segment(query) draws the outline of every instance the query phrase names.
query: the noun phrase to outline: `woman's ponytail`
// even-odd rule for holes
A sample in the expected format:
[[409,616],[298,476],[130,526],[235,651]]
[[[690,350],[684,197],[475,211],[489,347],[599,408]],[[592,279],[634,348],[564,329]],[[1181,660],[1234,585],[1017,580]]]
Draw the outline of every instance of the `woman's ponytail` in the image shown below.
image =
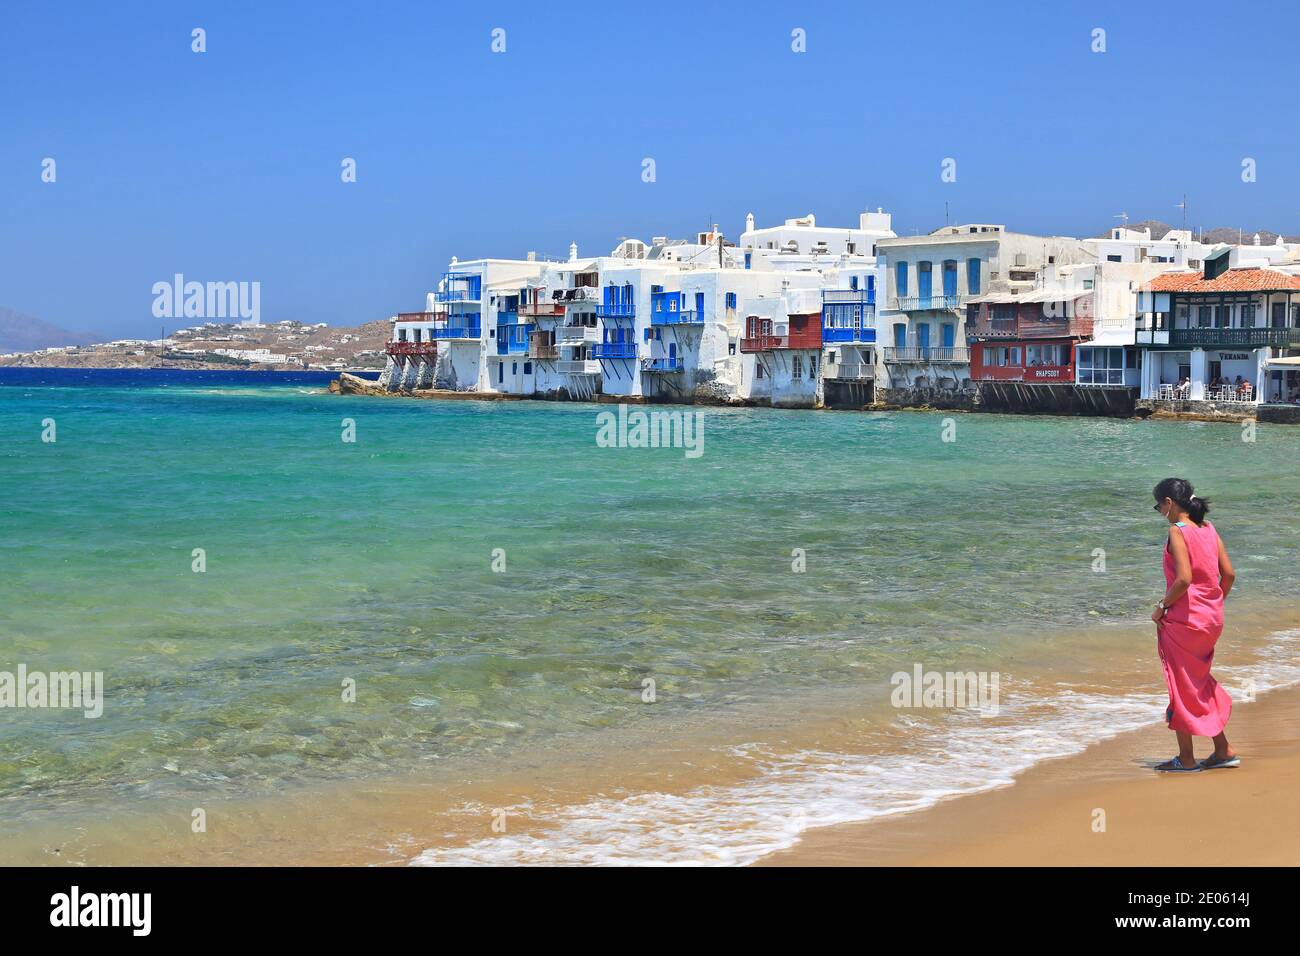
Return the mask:
[[1203,526],[1210,507],[1210,500],[1195,496],[1191,482],[1181,478],[1166,478],[1154,487],[1154,495],[1158,503],[1167,497],[1177,503],[1198,526]]

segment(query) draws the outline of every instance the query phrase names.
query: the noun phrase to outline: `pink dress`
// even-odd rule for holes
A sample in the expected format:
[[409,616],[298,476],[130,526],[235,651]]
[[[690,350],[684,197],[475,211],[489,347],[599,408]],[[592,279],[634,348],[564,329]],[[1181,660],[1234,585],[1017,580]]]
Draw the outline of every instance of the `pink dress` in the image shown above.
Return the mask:
[[[1223,731],[1231,713],[1232,700],[1210,673],[1215,646],[1223,627],[1223,594],[1220,584],[1217,531],[1208,521],[1202,528],[1190,522],[1177,524],[1187,546],[1192,570],[1192,582],[1185,595],[1171,606],[1158,627],[1158,648],[1169,692],[1169,706],[1165,715],[1169,728],[1197,736],[1212,737]],[[1164,556],[1164,571],[1168,587],[1175,578],[1174,560],[1166,545]]]

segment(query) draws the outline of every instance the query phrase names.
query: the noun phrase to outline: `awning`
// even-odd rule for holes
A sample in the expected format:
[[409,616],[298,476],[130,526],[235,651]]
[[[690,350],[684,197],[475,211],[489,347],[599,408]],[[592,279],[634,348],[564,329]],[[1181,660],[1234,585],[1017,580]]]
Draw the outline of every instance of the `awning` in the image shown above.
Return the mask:
[[1300,355],[1293,357],[1268,358],[1264,363],[1266,368],[1300,368]]

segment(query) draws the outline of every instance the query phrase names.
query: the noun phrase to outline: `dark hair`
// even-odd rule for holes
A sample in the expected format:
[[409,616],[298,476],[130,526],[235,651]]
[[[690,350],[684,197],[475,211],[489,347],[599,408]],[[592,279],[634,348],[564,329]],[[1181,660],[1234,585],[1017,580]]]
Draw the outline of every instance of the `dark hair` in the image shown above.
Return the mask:
[[1166,478],[1157,484],[1153,491],[1156,501],[1161,502],[1167,497],[1186,511],[1191,519],[1199,526],[1203,526],[1210,507],[1210,500],[1198,497],[1194,494],[1192,484],[1184,478]]

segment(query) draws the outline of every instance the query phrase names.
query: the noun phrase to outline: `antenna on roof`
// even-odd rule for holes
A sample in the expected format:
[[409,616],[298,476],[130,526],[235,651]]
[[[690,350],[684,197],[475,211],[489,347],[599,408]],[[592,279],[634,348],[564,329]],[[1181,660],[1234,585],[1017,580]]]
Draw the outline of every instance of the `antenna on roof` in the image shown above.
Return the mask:
[[1122,220],[1122,227],[1126,227],[1129,220],[1129,217],[1126,211],[1122,211],[1121,213],[1112,217]]
[[1183,215],[1182,229],[1185,231],[1187,228],[1187,200],[1186,193],[1184,193],[1182,203],[1176,204],[1176,208],[1182,209]]

